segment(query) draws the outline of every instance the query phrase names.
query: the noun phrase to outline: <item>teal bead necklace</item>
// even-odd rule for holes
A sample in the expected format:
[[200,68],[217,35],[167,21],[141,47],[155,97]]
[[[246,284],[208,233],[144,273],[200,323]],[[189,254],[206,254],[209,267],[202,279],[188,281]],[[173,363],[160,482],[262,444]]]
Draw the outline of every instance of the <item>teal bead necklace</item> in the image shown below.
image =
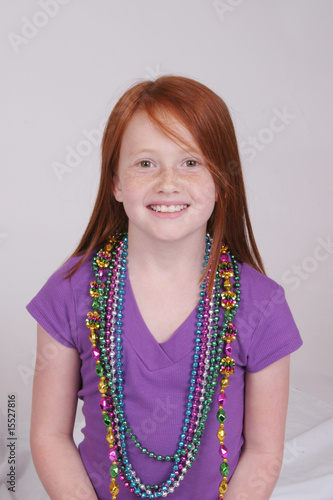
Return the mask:
[[[222,246],[219,264],[214,281],[213,292],[208,297],[209,269],[205,279],[200,288],[200,294],[195,335],[195,345],[190,376],[190,384],[183,424],[175,454],[163,456],[150,451],[140,443],[130,427],[125,416],[122,332],[122,320],[124,311],[125,282],[127,267],[127,234],[111,236],[108,242],[93,259],[93,268],[96,278],[90,285],[90,294],[93,298],[92,307],[93,311],[88,313],[86,323],[90,331],[90,339],[92,343],[92,353],[96,361],[96,373],[100,378],[99,387],[103,420],[107,428],[107,439],[110,449],[111,473],[110,494],[115,500],[120,488],[115,479],[119,476],[132,493],[141,498],[155,498],[164,497],[173,492],[180,484],[196,458],[220,372],[223,376],[218,399],[219,407],[217,415],[219,426],[217,435],[220,445],[222,480],[218,489],[222,500],[227,487],[227,478],[229,471],[227,460],[228,451],[224,444],[225,435],[224,426],[226,415],[224,409],[226,399],[225,390],[229,383],[229,377],[234,371],[234,360],[230,357],[232,353],[231,342],[236,339],[237,331],[232,322],[240,301],[239,271],[236,260],[226,246]],[[161,484],[144,485],[137,476],[128,458],[126,435],[143,454],[158,461],[173,462],[169,478]],[[207,267],[211,245],[211,238],[207,235],[204,267]],[[221,306],[225,309],[223,326],[219,326]],[[232,285],[231,276],[234,280],[235,292],[231,291]]]

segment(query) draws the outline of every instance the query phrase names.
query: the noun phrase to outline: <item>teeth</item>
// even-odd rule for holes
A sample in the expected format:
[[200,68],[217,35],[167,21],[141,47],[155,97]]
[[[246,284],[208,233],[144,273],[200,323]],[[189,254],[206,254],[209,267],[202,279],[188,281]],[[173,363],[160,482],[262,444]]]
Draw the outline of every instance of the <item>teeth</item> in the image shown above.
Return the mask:
[[172,205],[168,206],[164,205],[151,205],[150,207],[153,211],[166,213],[166,212],[170,213],[174,212],[178,212],[187,208],[187,205]]

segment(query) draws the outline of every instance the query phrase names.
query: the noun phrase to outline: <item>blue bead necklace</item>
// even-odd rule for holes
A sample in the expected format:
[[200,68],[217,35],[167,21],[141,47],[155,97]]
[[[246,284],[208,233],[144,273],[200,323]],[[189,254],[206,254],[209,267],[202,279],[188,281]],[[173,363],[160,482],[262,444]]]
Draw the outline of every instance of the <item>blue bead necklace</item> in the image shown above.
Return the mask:
[[[107,428],[107,439],[110,448],[109,457],[112,463],[110,471],[111,477],[110,492],[114,500],[120,490],[115,478],[119,475],[131,492],[142,498],[155,498],[164,497],[173,492],[181,483],[196,457],[215,390],[219,373],[224,376],[219,397],[219,410],[217,416],[220,426],[218,433],[220,452],[223,461],[220,468],[223,477],[219,488],[221,500],[227,487],[227,475],[229,471],[227,460],[227,450],[224,444],[224,426],[225,414],[223,407],[226,400],[224,391],[228,384],[228,378],[234,370],[234,361],[230,356],[232,352],[231,342],[235,339],[237,331],[232,321],[240,300],[239,275],[236,260],[231,254],[227,255],[227,247],[222,246],[219,267],[215,277],[212,295],[208,298],[209,269],[206,278],[200,287],[200,294],[195,335],[195,343],[185,415],[178,444],[175,453],[170,456],[163,456],[147,450],[138,440],[129,425],[125,416],[122,329],[122,322],[124,310],[125,283],[127,267],[127,235],[112,236],[106,246],[99,251],[93,261],[93,268],[96,280],[90,284],[90,294],[93,298],[92,308],[93,312],[88,313],[86,322],[89,329],[93,355],[96,361],[96,372],[100,379],[99,387],[103,420]],[[145,485],[141,482],[128,458],[126,434],[140,451],[150,458],[173,463],[169,478],[161,484]],[[207,234],[204,268],[207,266],[212,241]],[[223,328],[218,325],[220,317],[220,305],[225,309]],[[234,277],[236,292],[232,292],[230,277]]]

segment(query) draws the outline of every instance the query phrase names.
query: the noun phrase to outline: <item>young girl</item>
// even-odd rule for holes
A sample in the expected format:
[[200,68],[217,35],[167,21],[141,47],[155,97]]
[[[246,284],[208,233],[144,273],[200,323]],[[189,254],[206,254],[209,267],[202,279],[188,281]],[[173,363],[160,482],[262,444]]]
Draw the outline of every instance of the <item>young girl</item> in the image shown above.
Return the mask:
[[[250,224],[234,128],[225,103],[205,85],[184,77],[164,76],[154,81],[145,81],[130,88],[117,103],[106,126],[102,147],[102,170],[99,191],[91,219],[79,245],[70,259],[49,280],[27,307],[38,323],[38,354],[52,351],[47,367],[36,368],[34,384],[31,435],[31,449],[38,474],[52,500],[96,500],[171,497],[184,500],[268,500],[278,477],[282,461],[289,378],[289,354],[299,348],[302,342],[280,286],[266,277]],[[72,435],[78,396],[82,400],[85,419],[84,439],[77,450]]]

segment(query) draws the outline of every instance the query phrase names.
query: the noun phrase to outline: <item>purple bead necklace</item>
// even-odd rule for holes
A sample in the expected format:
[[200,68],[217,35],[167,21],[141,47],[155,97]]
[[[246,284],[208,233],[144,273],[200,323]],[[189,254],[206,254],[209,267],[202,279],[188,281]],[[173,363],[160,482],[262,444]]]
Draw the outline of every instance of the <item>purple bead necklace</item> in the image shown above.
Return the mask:
[[[227,487],[227,477],[229,470],[227,462],[227,449],[224,444],[225,433],[224,429],[225,413],[223,408],[226,401],[225,390],[229,383],[228,378],[234,371],[234,360],[229,356],[233,353],[231,343],[235,338],[237,333],[232,321],[240,300],[239,274],[236,260],[231,254],[227,255],[227,247],[222,246],[219,267],[214,281],[213,294],[208,297],[209,269],[205,280],[201,287],[197,318],[196,341],[191,372],[190,385],[184,423],[176,451],[171,457],[158,455],[142,446],[128,425],[124,410],[124,377],[122,355],[122,321],[124,305],[125,283],[127,264],[127,235],[112,236],[104,248],[100,250],[94,259],[93,264],[96,280],[90,284],[90,294],[93,298],[92,308],[93,312],[88,313],[86,322],[89,329],[93,355],[96,361],[96,373],[100,377],[99,390],[101,394],[101,406],[104,422],[107,428],[107,439],[110,449],[108,454],[112,464],[110,471],[111,476],[110,493],[115,500],[120,488],[115,480],[118,475],[131,492],[142,498],[155,498],[164,497],[173,492],[181,483],[196,457],[205,426],[205,422],[212,402],[219,372],[223,375],[220,393],[218,397],[219,409],[217,415],[220,426],[217,434],[220,444],[220,453],[223,460],[220,469],[222,476],[219,499],[222,499]],[[150,458],[173,463],[172,470],[168,479],[161,484],[144,485],[137,476],[128,458],[126,439],[126,434],[135,442],[135,446]],[[223,328],[218,326],[220,305],[225,309]],[[206,242],[205,267],[209,258],[211,240],[207,235]],[[230,277],[234,277],[236,293],[231,291]]]

